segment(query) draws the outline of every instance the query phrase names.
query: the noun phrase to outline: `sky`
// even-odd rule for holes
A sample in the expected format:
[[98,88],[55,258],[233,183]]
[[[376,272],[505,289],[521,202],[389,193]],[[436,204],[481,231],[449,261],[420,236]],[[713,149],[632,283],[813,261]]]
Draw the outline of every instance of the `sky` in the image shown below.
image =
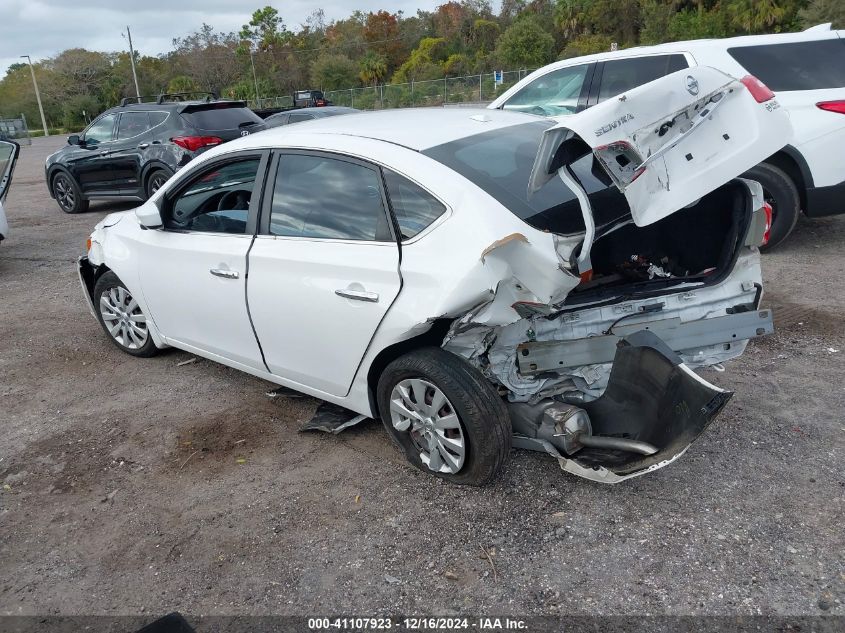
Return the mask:
[[128,43],[121,33],[130,25],[134,49],[142,55],[156,55],[170,49],[174,38],[196,31],[205,22],[222,32],[237,31],[248,22],[253,11],[268,4],[278,9],[287,27],[296,31],[314,9],[323,8],[327,22],[349,16],[354,10],[375,11],[383,8],[392,12],[402,10],[407,15],[414,15],[418,9],[431,10],[446,0],[355,0],[351,2],[331,0],[183,0],[0,0],[0,79],[4,76],[9,65],[21,61],[20,55],[30,55],[33,61],[53,56],[65,49],[78,47],[107,52],[128,49]]

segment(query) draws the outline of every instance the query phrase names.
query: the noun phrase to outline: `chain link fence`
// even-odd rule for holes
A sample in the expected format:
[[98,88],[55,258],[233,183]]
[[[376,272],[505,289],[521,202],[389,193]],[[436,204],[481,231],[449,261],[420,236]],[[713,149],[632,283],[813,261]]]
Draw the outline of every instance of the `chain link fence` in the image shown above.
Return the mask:
[[0,139],[7,139],[14,140],[20,144],[31,145],[31,139],[25,117],[22,113],[20,118],[8,119],[0,119]]
[[[351,107],[363,110],[410,107],[438,106],[468,104],[488,104],[510,87],[536,69],[521,69],[501,73],[503,80],[497,84],[493,73],[473,75],[395,84],[385,84],[328,91],[324,91],[324,97],[335,105]],[[291,95],[249,100],[250,106],[256,109],[292,107],[293,103]]]

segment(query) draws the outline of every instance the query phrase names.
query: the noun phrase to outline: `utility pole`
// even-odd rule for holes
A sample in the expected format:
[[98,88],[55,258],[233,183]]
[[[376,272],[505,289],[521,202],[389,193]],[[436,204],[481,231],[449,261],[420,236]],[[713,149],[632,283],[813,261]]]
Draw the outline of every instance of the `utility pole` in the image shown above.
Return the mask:
[[34,70],[31,60],[29,55],[22,55],[21,58],[26,58],[30,67],[35,93],[40,114],[45,137],[49,135],[45,116]]
[[256,108],[260,108],[259,96],[259,92],[256,72],[255,68],[252,48],[250,48],[250,57],[255,89]]
[[134,83],[137,97],[139,103],[141,98],[137,77],[135,64],[134,53],[131,36],[130,27],[127,25],[126,29],[130,52],[130,59],[133,78]]

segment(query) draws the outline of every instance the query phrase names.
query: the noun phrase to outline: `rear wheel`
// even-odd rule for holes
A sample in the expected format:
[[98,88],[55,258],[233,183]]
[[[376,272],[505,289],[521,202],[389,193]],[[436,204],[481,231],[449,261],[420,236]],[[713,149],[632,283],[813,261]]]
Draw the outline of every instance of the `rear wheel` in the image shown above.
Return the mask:
[[146,184],[146,193],[148,199],[170,178],[171,174],[163,169],[156,169],[148,176]]
[[490,382],[474,368],[455,356],[438,348],[427,348],[412,352],[397,359],[386,367],[378,382],[377,395],[382,421],[393,440],[412,464],[421,470],[457,484],[481,485],[490,481],[499,473],[510,453],[512,429],[506,406]]
[[53,195],[62,210],[66,213],[73,214],[83,212],[87,210],[89,206],[89,201],[83,199],[79,188],[72,178],[63,172],[60,172],[54,176],[52,183],[52,189]]
[[773,213],[772,225],[768,242],[760,251],[769,251],[785,240],[795,227],[800,213],[800,196],[797,186],[787,173],[775,166],[767,163],[761,163],[744,173],[743,177],[758,181],[763,187],[765,200],[771,205]]
[[159,350],[155,345],[149,332],[146,315],[144,315],[138,303],[120,279],[109,270],[96,281],[93,297],[98,319],[113,343],[126,353],[141,357],[149,357],[157,354]]

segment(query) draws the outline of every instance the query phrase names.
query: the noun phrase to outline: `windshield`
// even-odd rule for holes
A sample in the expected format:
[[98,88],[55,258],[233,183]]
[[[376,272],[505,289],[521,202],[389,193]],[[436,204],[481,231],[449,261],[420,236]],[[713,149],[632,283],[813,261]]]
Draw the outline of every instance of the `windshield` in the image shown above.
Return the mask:
[[[573,192],[558,178],[553,178],[532,196],[528,197],[528,183],[539,144],[545,130],[554,125],[554,121],[538,120],[532,122],[470,136],[425,150],[423,153],[457,172],[488,193],[518,217],[537,229],[562,234],[574,234],[585,230],[581,210]],[[596,224],[600,226],[629,214],[629,208],[624,197],[615,187],[606,185],[594,175],[593,156],[589,154],[572,165],[573,170],[590,197]]]

